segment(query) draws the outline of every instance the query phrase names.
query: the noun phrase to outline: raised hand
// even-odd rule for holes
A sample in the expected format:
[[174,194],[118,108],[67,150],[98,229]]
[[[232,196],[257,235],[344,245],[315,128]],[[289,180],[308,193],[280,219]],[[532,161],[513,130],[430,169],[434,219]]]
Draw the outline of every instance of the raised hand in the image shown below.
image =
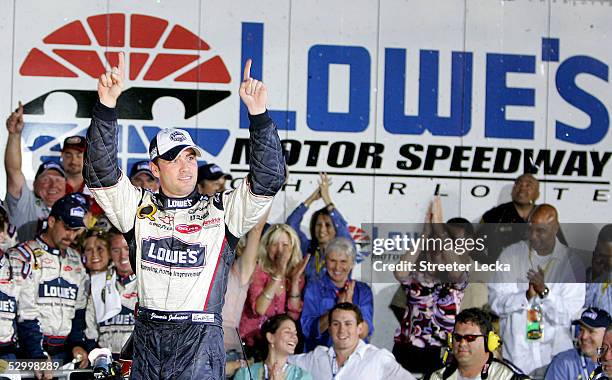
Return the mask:
[[306,268],[308,263],[311,256],[309,253],[308,255],[301,260],[300,263],[293,268],[290,274],[290,278],[292,282],[297,282],[303,274]]
[[119,52],[119,62],[118,67],[113,67],[110,71],[105,73],[100,76],[97,88],[100,102],[104,105],[110,108],[115,108],[117,100],[123,90],[124,84],[125,63],[124,52]]
[[245,66],[243,79],[239,91],[240,97],[251,115],[256,115],[264,113],[266,110],[267,94],[267,89],[264,83],[251,77],[250,71],[252,63],[252,59],[248,59]]
[[23,113],[24,112],[22,103],[19,100],[19,106],[17,111],[12,112],[10,116],[7,118],[6,125],[9,134],[21,134],[24,126]]
[[320,173],[320,188],[321,196],[326,205],[328,205],[332,202],[329,190],[329,186],[331,185],[331,178],[325,173]]

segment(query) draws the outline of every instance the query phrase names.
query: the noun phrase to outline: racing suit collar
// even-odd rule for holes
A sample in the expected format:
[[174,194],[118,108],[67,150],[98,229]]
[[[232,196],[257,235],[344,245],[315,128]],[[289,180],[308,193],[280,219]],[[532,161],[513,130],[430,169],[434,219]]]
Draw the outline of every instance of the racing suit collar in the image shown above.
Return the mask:
[[36,241],[40,244],[43,250],[54,255],[58,256],[60,255],[64,256],[62,251],[61,250],[57,248],[51,247],[43,240],[41,235],[40,235],[36,237]]
[[202,195],[198,193],[195,188],[190,194],[185,197],[179,198],[175,198],[166,196],[160,187],[159,193],[154,194],[153,198],[155,202],[159,209],[167,210],[180,209],[186,209],[195,206],[198,201],[202,198]]

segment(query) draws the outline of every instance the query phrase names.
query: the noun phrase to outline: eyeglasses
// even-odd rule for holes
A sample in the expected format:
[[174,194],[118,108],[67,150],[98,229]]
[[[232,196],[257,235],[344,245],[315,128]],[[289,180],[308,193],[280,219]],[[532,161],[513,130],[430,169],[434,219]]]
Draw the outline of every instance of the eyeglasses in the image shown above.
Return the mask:
[[457,333],[453,333],[452,335],[453,339],[453,343],[459,343],[464,339],[469,343],[473,342],[479,337],[483,337],[486,335],[478,334],[470,334],[462,335]]
[[609,350],[609,346],[600,346],[602,347],[598,347],[596,352],[599,357],[603,357],[607,352]]

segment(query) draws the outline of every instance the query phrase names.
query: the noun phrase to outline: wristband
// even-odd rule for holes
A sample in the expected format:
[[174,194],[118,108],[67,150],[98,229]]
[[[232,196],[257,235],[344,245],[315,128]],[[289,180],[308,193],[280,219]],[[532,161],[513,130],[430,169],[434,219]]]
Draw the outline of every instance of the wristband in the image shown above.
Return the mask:
[[327,208],[331,206],[334,208],[335,208],[335,206],[333,202],[328,203],[325,207]]
[[302,296],[299,294],[295,295],[291,294],[290,294],[289,298],[299,298]]

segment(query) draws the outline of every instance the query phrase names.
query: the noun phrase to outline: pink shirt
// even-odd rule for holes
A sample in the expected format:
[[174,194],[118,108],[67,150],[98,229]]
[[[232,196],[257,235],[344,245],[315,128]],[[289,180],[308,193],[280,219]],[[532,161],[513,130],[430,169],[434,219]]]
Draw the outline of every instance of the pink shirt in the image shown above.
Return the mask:
[[[258,263],[253,275],[251,284],[248,290],[247,297],[244,307],[239,327],[240,335],[247,346],[254,346],[260,334],[261,325],[270,317],[279,314],[290,312],[298,313],[302,310],[288,310],[287,305],[288,298],[287,291],[290,285],[288,280],[285,281],[285,291],[278,295],[275,294],[264,316],[256,313],[256,303],[258,298],[272,279],[272,275],[265,272]],[[304,285],[303,278],[300,281],[300,292]]]

